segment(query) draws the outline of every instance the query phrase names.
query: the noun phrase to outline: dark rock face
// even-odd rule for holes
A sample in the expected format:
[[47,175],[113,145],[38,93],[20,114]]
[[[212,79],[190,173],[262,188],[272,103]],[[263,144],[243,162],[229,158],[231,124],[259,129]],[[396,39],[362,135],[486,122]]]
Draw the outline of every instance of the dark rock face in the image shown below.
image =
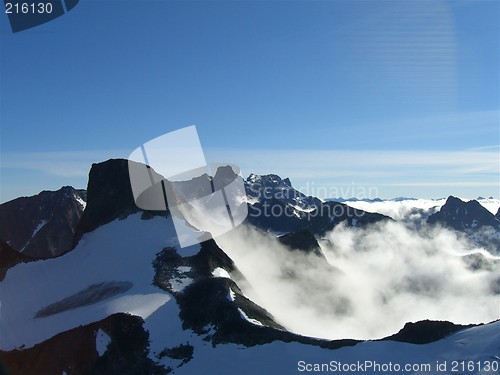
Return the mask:
[[86,199],[86,192],[68,186],[56,191],[44,191],[35,196],[18,198],[0,205],[0,238],[12,248],[29,257],[43,259],[58,256],[71,250],[76,227],[83,213]]
[[[360,341],[354,340],[338,340],[330,341],[305,337],[291,333],[279,324],[270,313],[244,296],[236,282],[231,279],[212,276],[212,271],[216,268],[223,268],[239,283],[245,282],[244,277],[236,267],[231,259],[221,250],[212,239],[201,244],[201,248],[198,254],[188,257],[182,257],[172,248],[168,248],[159,253],[153,263],[155,270],[154,284],[159,287],[172,293],[175,297],[180,309],[180,316],[184,329],[190,329],[215,345],[226,343],[233,343],[251,346],[268,343],[278,340],[289,342],[299,342],[329,348],[336,348],[344,346],[354,345]],[[176,277],[176,271],[178,267],[188,267],[192,270],[186,275],[193,279],[192,283],[179,292],[173,291],[169,280]],[[251,323],[243,317],[241,311],[249,318],[259,322],[263,325]]]
[[135,203],[130,182],[128,168],[128,161],[123,159],[111,159],[101,163],[93,164],[89,173],[89,179],[87,189],[87,199],[88,203],[79,223],[75,234],[74,245],[77,243],[83,234],[92,231],[100,226],[110,222],[117,218],[124,218],[128,215],[139,211]]
[[167,357],[181,361],[180,367],[188,362],[193,359],[194,347],[188,344],[181,344],[177,346],[171,348],[167,348],[160,352],[158,356],[159,360],[164,357]]
[[475,200],[465,202],[455,197],[450,196],[438,212],[430,216],[427,220],[427,224],[434,224],[438,223],[442,225],[459,231],[472,230],[477,230],[485,226],[491,226],[497,230],[500,229],[500,220]]
[[478,202],[474,200],[466,202],[452,196],[450,196],[440,210],[427,218],[427,223],[431,225],[439,225],[465,233],[470,240],[485,248],[493,254],[500,254],[500,219],[495,216]]
[[[17,375],[59,374],[65,372],[70,375],[161,375],[166,374],[167,370],[160,367],[147,357],[148,351],[148,334],[143,327],[143,322],[141,318],[125,314],[114,314],[101,321],[78,327],[57,335],[28,349],[5,352],[0,351],[0,374]],[[100,328],[112,339],[106,351],[100,358],[96,348],[96,334]]]
[[[239,286],[246,281],[233,262],[213,240],[202,242],[199,254],[183,257],[172,247],[163,249],[152,263],[155,273],[153,284],[173,294],[179,306],[183,329],[189,329],[214,345],[233,343],[248,346],[260,345],[278,340],[285,342],[295,342],[332,349],[358,344],[358,340],[324,340],[301,336],[287,331],[270,313],[244,296]],[[162,374],[173,372],[172,368],[161,368],[148,357],[148,333],[143,329],[143,319],[125,314],[114,314],[100,321],[61,333],[31,348],[0,353],[0,374],[60,374],[64,371],[69,374],[103,375]],[[315,236],[325,232],[342,222],[348,226],[359,227],[390,219],[383,215],[367,213],[337,202],[324,203],[314,197],[307,197],[292,188],[290,181],[274,175],[262,176],[252,175],[247,182],[247,194],[258,201],[248,207],[264,208],[267,203],[283,209],[281,215],[249,218],[248,222],[266,231],[283,231],[287,233],[277,240],[292,250],[323,256]],[[109,222],[139,211],[135,203],[130,184],[127,160],[110,160],[92,166],[89,177],[87,206],[80,220],[72,221],[75,234],[72,244],[76,244],[83,234]],[[129,282],[114,282],[93,285],[46,307],[39,311],[40,317],[64,311],[123,292],[132,286]],[[401,331],[386,339],[420,344],[435,341],[466,327],[447,322],[424,321],[416,323],[408,323]],[[9,267],[33,260],[23,253],[19,253],[6,243],[0,240],[0,281]],[[157,355],[176,359],[184,366],[196,355],[195,348],[187,343],[163,350]],[[110,336],[111,342],[103,355],[99,356],[96,349],[96,333],[100,329]],[[212,180],[215,186],[218,180],[223,185],[235,177],[231,170],[222,168]],[[189,277],[193,281],[181,290],[175,290],[171,279]],[[222,268],[230,274],[231,278],[213,277],[212,273],[215,268]],[[30,226],[22,235],[32,237],[40,222],[27,222]],[[190,181],[196,194],[200,194],[196,181]],[[498,279],[490,287],[495,290],[500,290]],[[143,218],[149,218],[153,212],[143,211]],[[210,179],[204,174],[199,181]],[[84,192],[80,191],[78,198],[83,199]],[[42,231],[48,222],[36,234]],[[49,236],[51,231],[42,236]]]
[[426,320],[413,323],[406,323],[403,329],[402,329],[397,333],[382,340],[387,340],[398,341],[416,344],[427,344],[441,339],[453,333],[463,329],[472,327],[475,325],[459,325],[446,321],[437,321]]
[[25,263],[36,260],[36,259],[28,257],[11,248],[8,244],[0,240],[0,282],[4,279],[8,269],[14,266],[19,263]]
[[496,214],[495,213],[495,218],[500,221],[500,206],[499,208]]
[[315,237],[310,231],[306,230],[302,230],[298,232],[288,233],[278,238],[280,242],[292,250],[297,250],[302,251],[308,254],[314,254],[320,257],[325,258],[318,243]]
[[[361,341],[355,340],[324,340],[301,336],[287,331],[275,321],[273,317],[268,312],[245,297],[239,288],[231,279],[223,278],[213,278],[197,282],[189,286],[180,294],[176,298],[180,308],[180,317],[183,322],[183,328],[191,330],[211,341],[213,345],[228,343],[242,344],[248,347],[270,343],[274,341],[295,342],[333,349],[345,346],[353,346]],[[261,323],[262,325],[251,323],[242,317],[242,312],[249,318]],[[234,294],[234,301],[228,300],[229,288]],[[211,331],[206,329],[212,327]]]
[[247,196],[253,201],[248,207],[248,215],[246,222],[266,231],[278,232],[299,232],[305,229],[316,235],[325,233],[343,221],[349,226],[363,226],[380,221],[392,219],[384,215],[367,212],[355,209],[345,204],[337,202],[323,202],[317,198],[305,195],[293,188],[288,178],[282,179],[276,175],[268,175],[260,176],[251,174],[245,182]]

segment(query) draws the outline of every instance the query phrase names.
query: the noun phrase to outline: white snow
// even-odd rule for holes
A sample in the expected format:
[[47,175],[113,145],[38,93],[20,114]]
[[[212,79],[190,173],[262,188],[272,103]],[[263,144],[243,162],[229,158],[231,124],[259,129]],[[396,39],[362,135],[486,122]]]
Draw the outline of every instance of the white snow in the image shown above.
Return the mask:
[[229,301],[234,302],[235,300],[235,293],[231,290],[233,289],[229,288],[229,292],[228,293],[227,298]]
[[224,269],[220,267],[216,267],[212,272],[212,274],[214,277],[227,278],[231,278],[228,272]]
[[176,277],[169,280],[169,281],[172,291],[177,292],[175,293],[182,292],[188,285],[192,284],[193,281],[194,280],[188,277]]
[[268,233],[275,237],[281,237],[291,232],[280,231],[276,231],[268,230],[267,233]]
[[299,205],[291,205],[292,208],[296,210],[302,212],[308,213],[312,212],[317,208],[312,206],[304,207],[303,207]]
[[43,228],[48,221],[46,220],[42,220],[37,226],[34,230],[31,237],[32,238]]
[[[82,325],[101,320],[111,314],[121,312],[140,316],[145,319],[170,299],[171,295],[152,285],[154,271],[151,262],[159,251],[168,246],[178,246],[171,218],[155,217],[149,220],[141,220],[141,213],[130,216],[123,220],[116,220],[84,235],[81,241],[74,250],[60,257],[48,260],[19,264],[9,270],[5,278],[0,284],[0,349],[9,350],[22,346],[28,347],[45,340],[60,332]],[[95,303],[42,318],[34,319],[34,315],[42,308],[82,291],[91,285],[108,281],[127,281],[132,283],[132,288],[123,293]],[[185,287],[189,280],[181,280],[179,287]],[[200,249],[198,244],[193,248]]]
[[[277,341],[273,343],[246,348],[241,345],[225,344],[214,346],[189,330],[183,330],[179,315],[179,307],[171,295],[151,285],[154,273],[151,263],[157,253],[166,246],[176,246],[174,229],[170,218],[156,217],[150,220],[141,220],[138,213],[123,220],[116,220],[90,233],[85,234],[75,250],[60,257],[48,260],[19,264],[10,270],[0,285],[0,349],[9,350],[25,345],[29,347],[58,333],[81,325],[100,320],[115,312],[126,312],[143,317],[150,336],[150,357],[162,364],[171,366],[177,375],[206,373],[229,374],[300,374],[297,363],[329,363],[333,360],[345,363],[355,363],[359,361],[374,361],[378,363],[411,364],[432,364],[448,362],[448,370],[452,360],[492,361],[500,358],[500,321],[458,332],[442,340],[427,345],[417,345],[388,341],[370,341],[336,350],[323,349],[315,346]],[[76,293],[93,284],[107,281],[130,281],[134,286],[126,292],[94,304],[63,312],[43,318],[33,319],[34,314],[44,307]],[[160,360],[156,357],[162,350],[187,343],[194,346],[194,358],[179,368],[179,360],[164,357]],[[110,342],[104,331],[98,331],[96,338],[96,348],[101,356]],[[262,322],[248,317],[243,310],[238,309],[242,318],[258,326],[262,326]],[[213,272],[214,277],[230,277],[226,270],[217,267]],[[227,299],[233,301],[236,294],[229,288]],[[182,276],[180,283],[183,288],[190,279]],[[182,266],[177,268],[180,272],[190,272],[189,267]],[[200,249],[197,245],[187,249],[187,253]]]
[[194,280],[188,276],[185,275],[185,273],[191,272],[192,268],[188,266],[179,266],[175,268],[177,272],[169,281],[172,291],[177,292],[175,293],[182,292],[184,288],[191,284]]
[[[431,364],[431,372],[410,371],[398,373],[419,374],[437,374],[435,366],[437,361],[441,363],[447,362],[448,371],[450,371],[451,361],[457,360],[488,361],[499,361],[500,321],[462,331],[451,335],[446,338],[429,344],[419,345],[390,341],[367,341],[351,347],[347,346],[334,350],[294,342],[288,343],[277,341],[267,344],[249,347],[233,344],[221,344],[214,347],[210,342],[204,341],[202,336],[198,336],[189,330],[182,330],[178,307],[174,300],[170,300],[158,310],[146,321],[145,326],[150,332],[150,357],[162,364],[174,367],[176,375],[207,374],[229,375],[280,374],[303,374],[308,372],[299,370],[299,360],[308,364],[337,362],[346,363],[368,362],[382,364],[394,363],[403,366],[407,364],[414,365]],[[161,361],[154,356],[162,350],[187,343],[194,347],[194,358],[179,368],[180,361],[164,357]],[[381,371],[367,371],[362,373],[381,374]]]
[[86,202],[80,197],[76,195],[74,195],[75,200],[81,205],[83,209],[85,209],[87,204],[87,202]]
[[[20,252],[22,253],[26,248],[29,244],[35,235],[45,226],[48,221],[46,220],[41,220],[34,230],[31,236],[31,237],[21,249]],[[8,244],[10,244],[9,241]]]
[[103,330],[99,329],[96,334],[96,349],[100,357],[101,356],[106,352],[108,346],[111,341],[111,339]]
[[260,326],[264,326],[261,322],[255,319],[248,317],[244,311],[242,309],[238,308],[238,311],[241,317],[245,320],[255,325]]
[[244,195],[239,196],[236,198],[237,202],[241,204],[243,203],[247,203],[251,205],[253,205],[259,202],[259,198],[257,197],[253,197],[248,195],[242,194]]

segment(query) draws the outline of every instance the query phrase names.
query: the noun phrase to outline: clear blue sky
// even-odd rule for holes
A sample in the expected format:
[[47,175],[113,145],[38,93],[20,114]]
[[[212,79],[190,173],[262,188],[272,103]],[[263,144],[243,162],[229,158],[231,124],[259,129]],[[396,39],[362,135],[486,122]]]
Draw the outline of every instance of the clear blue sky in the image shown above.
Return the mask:
[[[1,127],[0,202],[68,184],[84,188],[90,164],[112,157],[125,157],[141,143],[173,130],[196,123],[208,160],[239,163],[244,173],[279,173],[300,187],[322,186],[331,189],[327,195],[358,195],[361,188],[376,188],[380,197],[409,196],[433,198],[451,194],[467,197],[499,195],[500,96],[500,1],[166,1],[104,1],[82,0],[70,13],[39,27],[13,34],[4,13],[0,16],[1,28]],[[350,194],[347,187],[359,189]]]

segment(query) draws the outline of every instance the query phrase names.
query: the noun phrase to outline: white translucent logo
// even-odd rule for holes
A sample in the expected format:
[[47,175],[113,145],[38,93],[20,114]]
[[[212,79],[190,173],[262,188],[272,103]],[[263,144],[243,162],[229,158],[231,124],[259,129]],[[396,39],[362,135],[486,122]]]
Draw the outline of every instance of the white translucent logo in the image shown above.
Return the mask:
[[228,164],[207,164],[195,126],[190,126],[163,135],[145,143],[133,151],[129,157],[129,172],[131,185],[136,205],[141,209],[155,211],[170,211],[181,248],[189,246],[223,234],[242,223],[248,213],[244,183],[237,166]]

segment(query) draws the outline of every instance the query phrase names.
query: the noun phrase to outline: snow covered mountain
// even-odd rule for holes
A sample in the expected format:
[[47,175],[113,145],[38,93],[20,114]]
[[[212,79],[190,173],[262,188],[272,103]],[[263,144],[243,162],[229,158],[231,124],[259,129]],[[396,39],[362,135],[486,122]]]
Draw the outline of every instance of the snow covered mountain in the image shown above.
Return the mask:
[[[396,225],[384,215],[370,215],[339,203],[323,204],[314,198],[301,195],[294,191],[289,180],[273,176],[250,176],[247,184],[249,211],[272,203],[283,209],[281,214],[266,218],[255,216],[237,233],[180,249],[169,211],[151,212],[139,210],[133,203],[125,160],[111,160],[93,165],[89,177],[87,206],[76,227],[72,243],[75,248],[58,257],[46,260],[28,259],[5,243],[0,243],[0,272],[4,269],[4,278],[0,283],[0,374],[222,374],[294,374],[328,369],[342,373],[350,372],[395,373],[405,371],[412,373],[437,373],[437,366],[461,366],[456,360],[473,361],[474,371],[462,373],[483,373],[486,366],[497,372],[500,356],[500,321],[478,326],[463,326],[441,321],[423,321],[419,323],[402,325],[383,341],[352,340],[347,336],[340,339],[322,339],[296,334],[269,311],[267,301],[258,299],[259,291],[272,285],[260,285],[246,270],[258,269],[264,277],[268,267],[277,268],[285,286],[308,277],[320,287],[328,285],[315,270],[322,270],[331,278],[345,271],[329,263],[331,254],[326,252],[321,234],[332,229],[362,231],[370,226]],[[311,224],[307,215],[319,207],[342,207],[335,214],[322,216]],[[247,248],[254,248],[258,257],[248,258]],[[267,247],[253,239],[280,246]],[[291,258],[299,259],[300,263],[288,263]],[[273,193],[264,197],[264,189]],[[277,194],[287,189],[289,195]]]

